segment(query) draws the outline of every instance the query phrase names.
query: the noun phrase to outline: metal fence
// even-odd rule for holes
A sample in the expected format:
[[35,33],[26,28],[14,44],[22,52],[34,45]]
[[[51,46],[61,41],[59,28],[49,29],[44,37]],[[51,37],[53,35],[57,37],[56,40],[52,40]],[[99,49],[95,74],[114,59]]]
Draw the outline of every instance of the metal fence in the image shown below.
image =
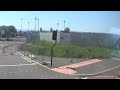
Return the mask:
[[[31,57],[29,58],[34,59],[40,62],[44,62],[46,59],[46,61],[50,61],[51,57],[51,47],[47,47],[37,46],[30,44],[26,44],[22,46],[23,50],[22,48],[22,53],[26,56]],[[53,49],[53,56],[59,58],[66,58],[70,60],[72,63],[74,56],[75,58],[75,55],[73,50],[74,48],[69,46],[63,47],[56,47],[56,45]]]

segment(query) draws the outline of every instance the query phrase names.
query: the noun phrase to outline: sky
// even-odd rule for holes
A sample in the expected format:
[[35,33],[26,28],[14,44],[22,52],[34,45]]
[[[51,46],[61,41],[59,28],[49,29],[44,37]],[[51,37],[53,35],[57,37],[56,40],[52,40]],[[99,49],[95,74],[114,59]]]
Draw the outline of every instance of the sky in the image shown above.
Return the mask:
[[[64,28],[64,19],[65,21],[65,27],[69,27],[71,31],[82,32],[92,32],[105,33],[109,33],[120,34],[120,11],[0,11],[0,25],[13,25],[17,28],[15,29],[20,29],[21,27],[21,18],[23,18],[22,24],[23,30],[28,30],[28,20],[29,22],[29,29],[34,29],[35,23],[35,17],[39,18],[39,27],[42,27],[43,30],[50,30],[50,28],[53,28],[55,31],[57,28],[57,23],[59,23],[58,30],[63,30]],[[36,25],[36,31],[37,29],[37,23]]]

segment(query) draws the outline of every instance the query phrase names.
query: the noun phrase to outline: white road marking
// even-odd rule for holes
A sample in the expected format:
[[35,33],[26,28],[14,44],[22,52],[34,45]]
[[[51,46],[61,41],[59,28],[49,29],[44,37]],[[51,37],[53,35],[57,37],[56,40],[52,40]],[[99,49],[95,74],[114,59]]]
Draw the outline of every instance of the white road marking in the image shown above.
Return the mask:
[[34,63],[32,64],[24,64],[12,65],[0,65],[0,67],[5,67],[16,66],[24,66],[33,65],[37,65]]
[[17,73],[16,71],[15,73]]
[[[102,71],[97,73],[91,74],[69,74],[70,75],[76,76],[81,75],[87,75],[91,76],[95,75],[109,71],[114,69],[120,67],[120,65],[117,66],[106,70],[104,70]],[[30,60],[33,62],[46,68],[51,71],[53,71],[53,70],[44,65],[40,64],[40,63],[33,60]],[[22,56],[25,56],[19,52],[15,51],[18,53]],[[29,59],[28,57],[27,61]],[[46,69],[45,68],[45,70],[46,70]],[[68,74],[67,74],[67,75],[68,75]]]
[[5,73],[6,75],[6,72]]
[[92,76],[95,77],[115,77],[113,76]]
[[28,59],[24,56],[21,56],[21,57],[30,63],[32,62],[32,61]]
[[13,72],[8,72],[11,73]]
[[32,72],[31,70],[30,72]]

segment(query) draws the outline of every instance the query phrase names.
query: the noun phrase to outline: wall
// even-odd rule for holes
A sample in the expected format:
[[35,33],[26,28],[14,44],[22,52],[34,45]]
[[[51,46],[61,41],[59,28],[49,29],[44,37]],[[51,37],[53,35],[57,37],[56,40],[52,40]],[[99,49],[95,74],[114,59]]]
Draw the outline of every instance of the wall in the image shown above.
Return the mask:
[[[41,40],[45,40],[54,42],[54,40],[52,40],[52,32],[41,32],[40,34],[40,38]],[[60,33],[58,31],[57,36],[57,42],[60,42]]]
[[106,47],[113,47],[111,48],[115,47],[118,47],[118,45],[120,41],[117,40],[120,38],[120,35],[111,34],[103,33],[92,33],[82,32],[78,32],[64,33],[62,32],[60,35],[61,39],[60,37],[60,42],[61,42],[69,44],[69,43],[72,44],[84,46],[93,46],[91,45]]
[[70,44],[70,33],[68,33],[60,32],[60,42],[68,44]]
[[[52,32],[40,32],[39,34],[39,32],[36,34],[28,34],[27,37],[27,42],[29,42],[31,40],[45,40],[54,42],[54,40],[52,40]],[[58,31],[57,36],[57,42],[60,42],[60,33]]]

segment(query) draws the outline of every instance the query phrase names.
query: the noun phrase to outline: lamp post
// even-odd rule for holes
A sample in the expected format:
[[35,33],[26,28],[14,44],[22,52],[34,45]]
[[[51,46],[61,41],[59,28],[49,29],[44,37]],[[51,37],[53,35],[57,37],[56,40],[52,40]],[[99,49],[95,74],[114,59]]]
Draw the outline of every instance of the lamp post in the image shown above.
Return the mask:
[[58,31],[59,24],[58,22],[57,25],[57,29]]
[[20,33],[21,31],[21,37],[22,35],[22,24],[23,18],[21,18],[21,29]]
[[65,29],[65,19],[64,21],[64,31]]
[[28,22],[28,33],[29,31],[29,20]]
[[38,32],[39,30],[39,19],[37,19],[38,21]]
[[38,21],[38,28],[39,36],[40,38],[40,34],[39,23],[39,19],[37,19]]
[[36,23],[37,17],[35,17],[35,23],[34,32],[36,29]]

